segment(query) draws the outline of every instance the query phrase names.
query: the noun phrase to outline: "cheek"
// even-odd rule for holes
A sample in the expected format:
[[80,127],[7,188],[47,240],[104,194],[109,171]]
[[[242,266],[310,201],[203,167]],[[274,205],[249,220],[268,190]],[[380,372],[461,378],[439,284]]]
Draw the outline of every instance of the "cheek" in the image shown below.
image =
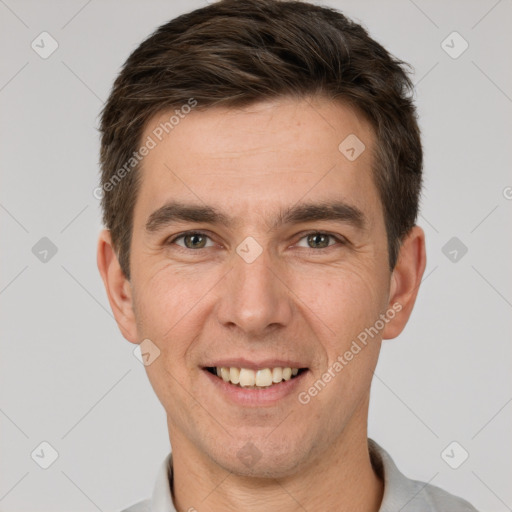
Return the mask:
[[204,281],[200,283],[181,275],[168,266],[147,276],[140,286],[135,288],[134,295],[139,338],[150,338],[159,348],[162,355],[174,367],[187,349],[186,340],[192,340],[195,333],[190,332],[190,319],[194,314],[206,290],[210,288]]
[[179,275],[168,266],[150,275],[133,295],[137,304],[137,322],[140,339],[148,338],[157,345],[160,353],[153,363],[145,367],[149,381],[160,401],[166,410],[175,410],[175,421],[186,422],[186,412],[194,408],[195,403],[184,390],[190,378],[192,367],[188,366],[187,352],[193,344],[198,332],[197,314],[201,298],[205,292],[200,283],[193,284],[191,280]]
[[144,263],[148,271],[138,277],[136,290],[138,298],[138,308],[145,323],[145,327],[150,329],[155,334],[161,337],[177,322],[188,314],[200,300],[205,291],[209,289],[208,279],[197,279],[197,273],[193,273],[190,268],[182,272],[179,267],[168,263],[151,268],[151,260]]
[[345,268],[318,269],[308,273],[307,277],[295,280],[292,289],[297,290],[297,295],[310,311],[309,317],[320,327],[324,327],[327,334],[327,339],[333,339],[333,344],[338,347],[349,341],[363,329],[373,324],[385,307],[387,298],[385,284],[372,270],[366,267],[353,265]]

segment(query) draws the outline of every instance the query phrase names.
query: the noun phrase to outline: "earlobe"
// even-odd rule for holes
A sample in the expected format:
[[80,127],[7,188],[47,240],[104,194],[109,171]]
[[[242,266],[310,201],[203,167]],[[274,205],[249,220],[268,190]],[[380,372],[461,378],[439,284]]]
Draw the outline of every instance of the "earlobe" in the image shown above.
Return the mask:
[[138,343],[136,324],[130,283],[124,274],[119,264],[115,250],[113,246],[109,229],[105,229],[100,232],[98,241],[97,256],[97,265],[103,281],[109,302],[116,321],[123,336],[129,341],[133,343]]
[[424,231],[418,226],[414,226],[405,238],[402,243],[397,263],[391,275],[390,288],[390,297],[388,307],[395,310],[396,314],[386,325],[382,334],[383,339],[389,339],[394,338],[400,334],[405,327],[410,316],[415,303],[419,288],[426,264],[425,238]]

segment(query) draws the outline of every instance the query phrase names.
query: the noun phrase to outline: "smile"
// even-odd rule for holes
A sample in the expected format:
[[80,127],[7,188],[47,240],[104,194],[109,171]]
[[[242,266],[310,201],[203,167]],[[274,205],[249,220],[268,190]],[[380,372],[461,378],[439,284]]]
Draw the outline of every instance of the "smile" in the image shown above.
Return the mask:
[[263,388],[269,388],[277,385],[285,381],[292,380],[307,369],[285,367],[263,368],[255,370],[247,368],[231,367],[222,367],[207,367],[206,370],[225,382],[237,387],[250,389]]

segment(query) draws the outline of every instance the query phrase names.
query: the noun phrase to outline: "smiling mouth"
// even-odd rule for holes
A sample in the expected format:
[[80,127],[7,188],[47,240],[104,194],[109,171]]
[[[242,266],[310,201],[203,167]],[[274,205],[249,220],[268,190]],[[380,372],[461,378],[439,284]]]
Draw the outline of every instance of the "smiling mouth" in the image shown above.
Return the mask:
[[263,389],[272,387],[278,385],[283,382],[293,379],[305,372],[308,368],[294,368],[286,367],[264,368],[255,371],[251,369],[234,367],[207,367],[204,369],[225,382],[237,387],[248,389]]

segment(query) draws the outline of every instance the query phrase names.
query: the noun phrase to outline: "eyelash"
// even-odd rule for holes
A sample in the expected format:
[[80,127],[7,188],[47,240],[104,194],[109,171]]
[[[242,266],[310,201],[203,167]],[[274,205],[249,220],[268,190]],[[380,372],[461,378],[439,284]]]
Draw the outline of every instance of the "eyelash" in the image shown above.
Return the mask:
[[[311,235],[315,234],[320,235],[324,235],[336,240],[340,245],[347,245],[347,240],[343,237],[326,232],[322,231],[317,231],[313,230],[302,235],[299,241]],[[187,231],[166,240],[164,245],[170,245],[178,240],[187,236],[194,235],[199,235],[207,237],[211,240],[211,237],[206,232],[200,231]],[[318,252],[328,250],[336,246],[336,244],[333,244],[326,247],[317,249],[311,248],[302,248],[309,252],[313,252],[318,253]],[[207,249],[208,247],[201,248],[197,249],[191,249],[177,245],[177,249],[187,252],[197,252],[202,249]]]

